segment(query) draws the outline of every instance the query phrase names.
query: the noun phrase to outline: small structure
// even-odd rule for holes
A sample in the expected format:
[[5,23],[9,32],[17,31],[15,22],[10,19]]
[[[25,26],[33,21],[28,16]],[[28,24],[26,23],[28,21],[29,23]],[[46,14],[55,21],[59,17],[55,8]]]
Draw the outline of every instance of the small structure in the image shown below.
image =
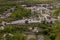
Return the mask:
[[26,35],[27,39],[28,40],[32,38],[39,40],[44,40],[44,35],[40,34],[42,35],[37,35],[33,33],[31,34],[32,33]]
[[27,28],[30,30],[32,30],[32,27]]
[[20,6],[26,7],[28,5],[22,5]]
[[4,27],[2,26],[1,25],[0,30],[4,30]]
[[37,4],[37,6],[44,7],[49,7],[51,5],[49,4]]
[[42,35],[37,35],[38,40],[44,40],[44,36]]
[[49,17],[51,16],[48,17],[47,15],[46,21],[45,19],[46,23],[55,23],[56,19]]
[[2,26],[5,26],[6,24],[6,22],[4,21],[2,21]]
[[27,36],[27,40],[32,39],[30,38],[35,38],[36,40],[36,35],[34,34],[28,34]]
[[38,27],[33,27],[35,28],[31,31],[34,32],[39,32],[39,31]]

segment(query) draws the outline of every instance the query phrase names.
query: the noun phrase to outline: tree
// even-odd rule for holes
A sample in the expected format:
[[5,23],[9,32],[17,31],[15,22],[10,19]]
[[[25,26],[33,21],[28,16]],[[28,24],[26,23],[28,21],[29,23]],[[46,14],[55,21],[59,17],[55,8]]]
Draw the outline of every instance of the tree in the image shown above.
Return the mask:
[[53,15],[56,19],[59,15],[60,17],[60,7],[56,8],[53,14]]
[[26,20],[25,23],[28,24],[28,20]]
[[55,40],[60,40],[60,34],[59,32],[55,38]]
[[51,40],[49,37],[45,37],[44,40]]
[[19,33],[15,33],[13,39],[14,40],[26,40],[26,36],[24,36],[24,35]]
[[18,19],[22,19],[23,17],[27,17],[31,16],[31,10],[25,9],[24,7],[18,6],[16,10],[12,13],[12,18]]

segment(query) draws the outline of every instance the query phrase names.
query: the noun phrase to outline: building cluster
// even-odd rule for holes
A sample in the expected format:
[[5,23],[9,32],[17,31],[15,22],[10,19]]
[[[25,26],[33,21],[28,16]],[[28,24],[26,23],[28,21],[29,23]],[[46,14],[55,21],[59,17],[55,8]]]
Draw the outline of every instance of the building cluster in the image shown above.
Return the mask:
[[[27,7],[27,5],[21,5],[27,8],[26,8],[31,10],[31,12],[33,16],[35,14],[35,11],[36,13],[39,13],[39,17],[38,16],[39,20],[36,20],[36,19],[32,21],[30,18],[31,21],[28,22],[34,22],[35,21],[35,22],[41,22],[41,21],[45,21],[45,22],[50,23],[51,22],[54,23],[56,21],[56,19],[50,16],[51,12],[55,11],[53,10],[53,6],[50,5],[50,4],[36,4],[35,6],[30,6],[30,7]],[[35,19],[33,18],[33,19]],[[36,21],[35,20],[36,20]]]
[[[37,4],[33,6],[29,6],[29,7],[26,5],[20,5],[22,6],[26,8],[26,9],[30,9],[33,16],[29,17],[31,18],[24,19],[13,21],[9,23],[6,22],[6,24],[25,24],[25,21],[28,21],[28,23],[42,23],[40,22],[45,21],[45,23],[54,23],[57,19],[54,18],[50,16],[50,14],[53,10],[53,6],[52,6],[49,4]],[[14,8],[8,9],[8,11],[13,10],[14,12],[15,7],[16,6],[12,7]],[[11,13],[7,13],[6,16],[7,17],[11,15]],[[38,17],[35,17],[34,14],[39,14],[38,15]],[[5,16],[2,17],[1,15],[1,18],[5,18]],[[36,12],[37,13],[35,13],[35,12]]]

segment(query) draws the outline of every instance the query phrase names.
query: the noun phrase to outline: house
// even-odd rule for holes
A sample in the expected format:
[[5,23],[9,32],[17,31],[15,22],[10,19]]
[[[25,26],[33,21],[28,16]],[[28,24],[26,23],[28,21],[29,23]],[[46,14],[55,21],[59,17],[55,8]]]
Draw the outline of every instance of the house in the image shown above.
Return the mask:
[[55,23],[56,19],[52,18],[49,16],[48,15],[45,21],[47,23]]
[[44,36],[42,35],[37,35],[37,39],[40,40],[44,40]]
[[32,38],[39,40],[44,40],[44,35],[40,34],[41,35],[37,35],[33,33],[29,34],[26,35],[27,39],[28,40]]
[[[37,4],[37,5],[29,7],[26,7],[26,9],[30,9],[33,14],[35,12],[40,13],[40,11],[45,10],[45,13],[48,13],[52,10],[48,9],[49,5],[50,4]],[[48,7],[43,7],[45,5]]]
[[35,28],[31,31],[34,32],[39,32],[39,31],[38,27],[33,27]]
[[4,30],[4,27],[2,26],[1,25],[0,30]]
[[20,6],[27,7],[27,5],[26,5],[22,5]]
[[36,39],[36,35],[34,34],[28,34],[27,36],[27,40],[31,39],[32,38]]
[[36,4],[37,6],[44,7],[49,7],[49,4]]

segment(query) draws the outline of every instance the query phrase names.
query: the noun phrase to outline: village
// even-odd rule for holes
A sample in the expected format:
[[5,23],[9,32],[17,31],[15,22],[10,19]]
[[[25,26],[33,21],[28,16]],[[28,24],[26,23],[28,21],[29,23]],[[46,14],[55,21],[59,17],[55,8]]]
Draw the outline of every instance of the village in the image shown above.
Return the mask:
[[[4,20],[0,24],[1,26],[0,26],[0,30],[4,30],[6,25],[29,25],[29,24],[33,24],[33,23],[36,24],[36,23],[42,23],[43,22],[47,24],[54,24],[56,21],[60,20],[60,16],[58,16],[58,18],[51,17],[51,13],[53,13],[55,10],[53,9],[54,7],[53,6],[59,7],[60,6],[60,4],[58,3],[56,5],[54,3],[52,7],[50,4],[37,4],[33,6],[28,6],[24,4],[24,5],[21,5],[23,7],[32,11],[31,12],[32,13],[31,16],[28,18],[23,17],[23,19],[19,19],[19,20],[14,20],[10,22],[7,22]],[[43,34],[35,34],[38,33],[42,29],[38,27],[35,27],[33,28],[33,27],[28,27],[28,29],[27,30],[29,30],[29,32],[26,32],[22,34],[27,37],[27,40],[29,40],[30,38],[34,38],[38,40],[44,40],[44,35]],[[0,18],[3,19],[10,17],[12,13],[11,13],[11,11],[14,11],[16,9],[16,6],[14,6],[9,9],[6,10],[2,15],[0,15]],[[7,39],[5,37],[7,34],[5,34],[3,35],[3,40]],[[10,36],[15,36],[13,35],[14,34],[8,33]],[[57,5],[57,6],[56,6]],[[23,11],[23,10],[22,10]],[[30,32],[31,31],[31,32]]]
[[[49,5],[51,4],[37,4],[37,6],[27,7],[27,5],[20,5],[22,6],[26,8],[26,9],[30,9],[32,14],[32,16],[31,17],[27,19],[28,18],[24,18],[20,20],[13,21],[9,23],[5,22],[3,20],[2,25],[6,24],[4,23],[9,24],[25,24],[25,21],[28,21],[28,23],[41,23],[42,21],[46,21],[46,23],[48,23],[52,22],[53,23],[57,20],[59,19],[56,19],[50,16],[50,13],[54,11],[55,10],[50,10],[54,8],[51,6]],[[15,7],[16,6],[12,7],[13,8],[6,10],[8,11],[4,11],[6,12],[2,14],[4,15],[0,15],[0,16],[2,19],[5,18],[9,17],[11,14],[10,10],[14,11]],[[37,17],[33,15],[36,14],[33,12],[37,12]],[[59,6],[59,5],[58,4],[58,6]],[[5,14],[6,13],[8,14]]]

